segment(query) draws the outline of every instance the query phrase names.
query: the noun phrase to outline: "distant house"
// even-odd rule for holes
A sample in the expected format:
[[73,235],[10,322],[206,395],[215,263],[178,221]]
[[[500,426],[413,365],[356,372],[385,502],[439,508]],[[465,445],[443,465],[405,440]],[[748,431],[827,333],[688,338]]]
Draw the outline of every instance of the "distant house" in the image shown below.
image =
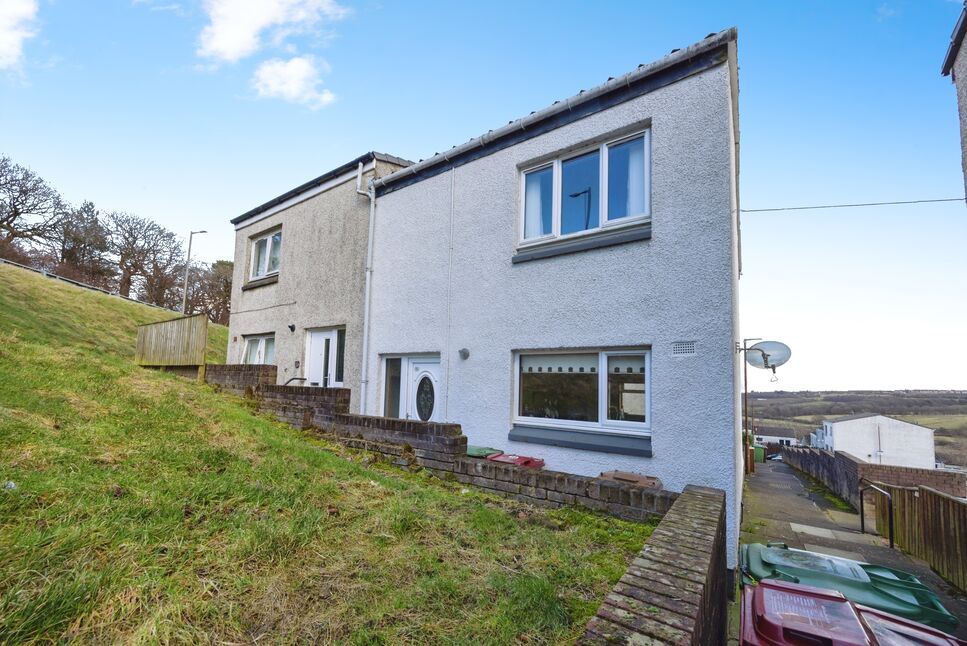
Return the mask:
[[962,167],[964,171],[965,183],[965,190],[967,190],[967,52],[962,51],[962,45],[967,29],[967,5],[965,5],[954,28],[949,46],[942,67],[942,76],[950,76],[955,86],[958,99],[962,156]]
[[801,442],[794,429],[770,428],[765,432],[757,432],[754,434],[755,444],[760,445],[798,446],[800,446]]
[[867,462],[887,465],[932,469],[936,467],[933,429],[882,415],[872,414],[862,414],[823,421],[823,426],[811,434],[811,446],[830,451],[842,451]]

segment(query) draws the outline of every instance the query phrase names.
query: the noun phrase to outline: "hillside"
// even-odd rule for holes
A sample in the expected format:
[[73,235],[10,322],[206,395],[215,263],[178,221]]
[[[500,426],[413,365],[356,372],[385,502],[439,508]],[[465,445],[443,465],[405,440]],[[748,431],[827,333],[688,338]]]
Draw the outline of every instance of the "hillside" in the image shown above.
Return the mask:
[[808,434],[826,419],[862,413],[878,413],[892,416],[935,429],[935,441],[938,459],[950,464],[967,465],[967,391],[842,391],[790,392],[778,391],[763,393],[749,393],[756,425],[760,432],[767,433],[769,428],[792,428],[801,436]]
[[[650,527],[574,510],[542,511],[374,462],[368,456],[310,439],[287,426],[254,414],[250,403],[173,375],[136,368],[131,362],[136,325],[172,314],[67,285],[24,271],[0,265],[0,487],[0,523],[0,643],[66,642],[99,643],[495,643],[559,643],[573,640],[649,534]],[[212,333],[211,358],[225,352],[224,328]]]

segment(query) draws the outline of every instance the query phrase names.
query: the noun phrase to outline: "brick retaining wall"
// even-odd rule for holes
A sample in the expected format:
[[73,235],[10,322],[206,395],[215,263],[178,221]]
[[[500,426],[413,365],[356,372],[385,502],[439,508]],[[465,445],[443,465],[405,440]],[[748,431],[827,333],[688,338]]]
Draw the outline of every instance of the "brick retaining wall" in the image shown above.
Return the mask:
[[858,492],[860,479],[900,486],[926,486],[957,497],[967,497],[967,477],[962,473],[932,469],[924,469],[875,464],[862,461],[847,453],[839,451],[832,453],[812,448],[782,447],[783,461],[821,481],[831,490],[856,508],[859,503]]
[[273,365],[258,365],[236,364],[231,365],[215,364],[206,364],[205,382],[239,394],[247,394],[251,395],[259,391],[263,386],[275,384],[277,380],[277,367]]
[[671,507],[622,577],[588,624],[579,644],[689,644],[699,646],[724,644],[726,639],[728,582],[725,553],[725,496],[723,491],[702,487],[688,486]]
[[251,388],[258,396],[260,409],[291,425],[350,447],[379,453],[398,466],[427,468],[440,476],[529,503],[547,507],[580,506],[605,512],[624,519],[637,521],[666,513],[677,497],[678,493],[604,479],[497,463],[467,456],[467,440],[459,424],[440,423],[349,414],[350,389],[268,385],[263,381],[275,378],[259,366],[209,366],[206,376],[209,382],[237,392]]

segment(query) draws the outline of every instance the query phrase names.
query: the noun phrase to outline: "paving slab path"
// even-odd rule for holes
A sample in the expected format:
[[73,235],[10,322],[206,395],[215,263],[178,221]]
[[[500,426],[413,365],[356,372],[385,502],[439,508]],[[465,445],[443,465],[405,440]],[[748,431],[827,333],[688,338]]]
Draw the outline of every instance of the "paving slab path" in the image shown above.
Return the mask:
[[[910,572],[938,594],[943,604],[961,622],[955,635],[967,640],[967,597],[948,584],[929,568],[927,564],[904,553],[898,549],[891,549],[885,539],[874,535],[860,533],[859,515],[839,509],[817,492],[810,490],[811,485],[805,476],[783,462],[769,462],[756,464],[756,472],[747,476],[746,481],[741,539],[742,543],[780,541],[794,548],[805,549],[882,565]],[[873,523],[868,516],[867,529]]]

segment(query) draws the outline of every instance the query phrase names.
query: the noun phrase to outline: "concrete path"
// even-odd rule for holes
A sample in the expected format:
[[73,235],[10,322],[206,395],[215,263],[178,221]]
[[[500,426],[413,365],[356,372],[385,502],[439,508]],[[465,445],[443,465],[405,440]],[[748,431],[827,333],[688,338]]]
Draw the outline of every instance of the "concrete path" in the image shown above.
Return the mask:
[[809,491],[809,482],[794,469],[781,462],[756,463],[756,473],[747,476],[744,500],[744,511],[741,539],[742,543],[780,541],[794,548],[804,549],[887,566],[913,573],[926,585],[937,593],[945,607],[961,621],[956,636],[967,640],[967,598],[945,582],[923,562],[913,558],[896,549],[890,549],[886,540],[879,537],[860,533],[859,515],[839,510],[819,493]]

